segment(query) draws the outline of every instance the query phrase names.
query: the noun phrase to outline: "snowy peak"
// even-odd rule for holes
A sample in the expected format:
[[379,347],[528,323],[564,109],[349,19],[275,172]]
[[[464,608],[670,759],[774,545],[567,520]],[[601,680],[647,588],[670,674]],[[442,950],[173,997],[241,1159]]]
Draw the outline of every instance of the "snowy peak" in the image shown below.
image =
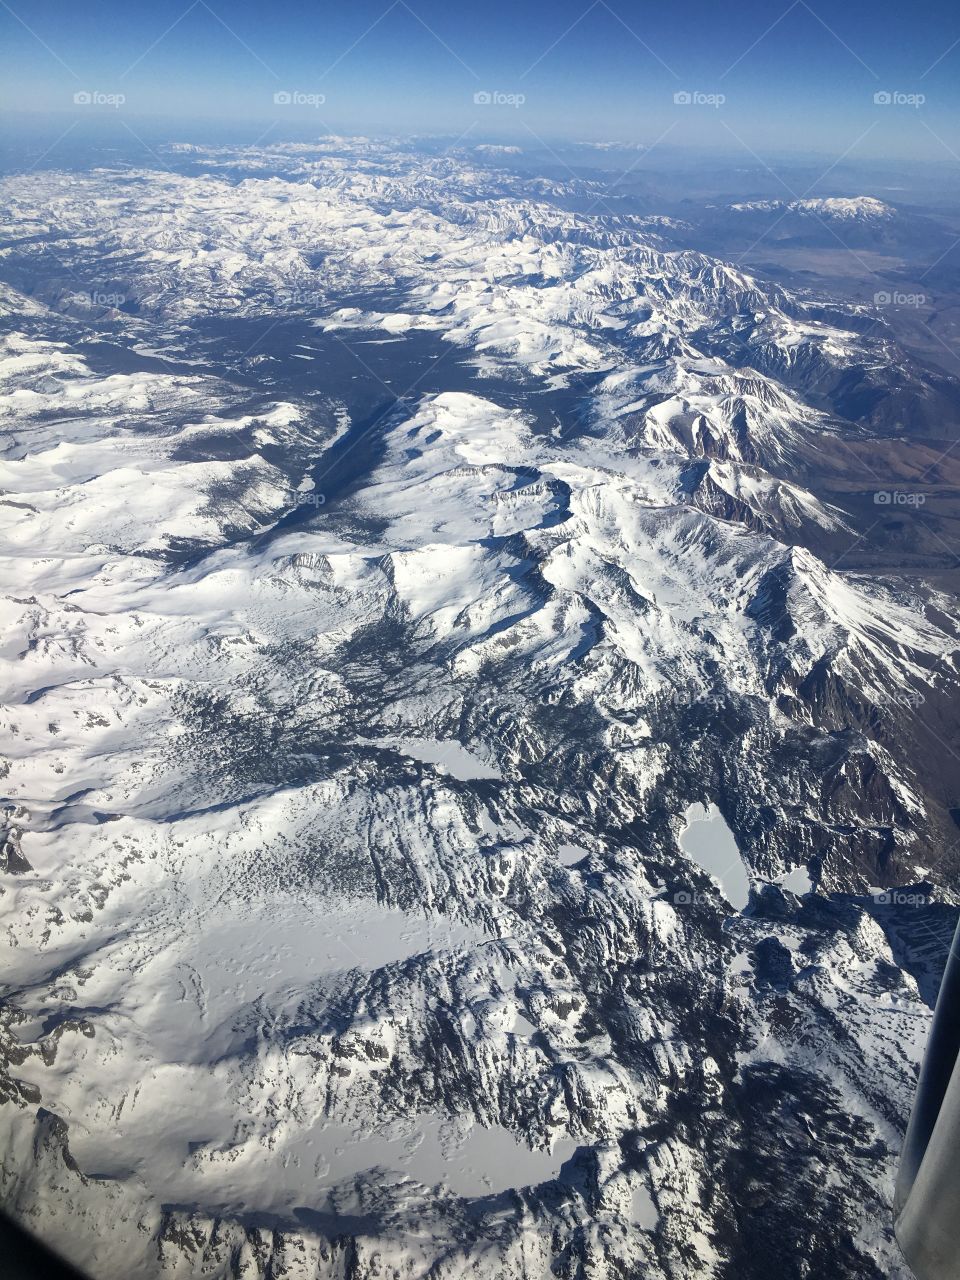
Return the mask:
[[898,216],[896,209],[875,197],[859,196],[855,197],[830,197],[799,199],[790,201],[770,200],[734,203],[728,207],[737,212],[794,213],[803,216],[823,218],[830,221],[853,223],[871,223],[880,224],[891,221]]

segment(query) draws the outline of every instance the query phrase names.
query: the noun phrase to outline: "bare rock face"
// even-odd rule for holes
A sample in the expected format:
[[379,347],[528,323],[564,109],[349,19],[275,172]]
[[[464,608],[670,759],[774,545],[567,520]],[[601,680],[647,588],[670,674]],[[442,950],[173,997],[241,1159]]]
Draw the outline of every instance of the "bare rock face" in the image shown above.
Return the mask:
[[[35,233],[6,258],[0,353],[10,390],[0,520],[11,637],[0,657],[9,740],[0,864],[4,991],[0,1022],[0,1193],[8,1210],[99,1280],[386,1280],[836,1277],[905,1277],[887,1206],[929,1012],[957,914],[956,788],[957,627],[950,597],[929,583],[930,552],[919,531],[886,531],[871,502],[878,452],[897,474],[923,475],[930,452],[891,420],[928,374],[841,306],[815,304],[664,239],[669,228],[584,213],[590,184],[550,183],[368,142],[339,140],[321,148],[169,153],[173,171],[38,172],[0,179],[0,205],[19,220],[54,222],[69,271],[115,273],[136,307],[80,316]],[[914,416],[954,429],[957,389],[940,378]],[[907,547],[911,574],[884,571]]]
[[0,872],[12,875],[20,875],[33,870],[22,852],[21,845],[22,828],[15,824],[28,816],[21,806],[4,806],[0,820]]

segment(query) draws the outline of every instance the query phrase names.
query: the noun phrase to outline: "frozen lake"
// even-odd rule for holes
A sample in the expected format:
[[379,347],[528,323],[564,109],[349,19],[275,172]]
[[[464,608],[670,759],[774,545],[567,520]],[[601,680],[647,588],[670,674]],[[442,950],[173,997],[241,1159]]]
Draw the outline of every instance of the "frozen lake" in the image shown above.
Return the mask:
[[502,775],[499,770],[483,761],[456,740],[441,740],[402,738],[394,740],[398,749],[422,762],[435,765],[459,780],[486,779],[501,779]]
[[812,879],[807,868],[802,866],[792,870],[778,880],[779,885],[800,896],[811,892],[813,887]]
[[496,767],[486,762],[455,739],[441,740],[433,739],[390,736],[377,740],[362,738],[357,740],[363,744],[390,748],[421,762],[433,765],[442,771],[459,780],[489,779],[502,780],[502,774]]
[[749,900],[750,881],[733,834],[716,805],[712,803],[707,808],[699,802],[688,807],[684,815],[685,825],[679,839],[680,848],[718,883],[727,901],[738,911],[746,907]]
[[574,866],[590,855],[588,851],[580,846],[569,843],[561,843],[558,847],[557,851],[558,859],[562,865],[570,867]]

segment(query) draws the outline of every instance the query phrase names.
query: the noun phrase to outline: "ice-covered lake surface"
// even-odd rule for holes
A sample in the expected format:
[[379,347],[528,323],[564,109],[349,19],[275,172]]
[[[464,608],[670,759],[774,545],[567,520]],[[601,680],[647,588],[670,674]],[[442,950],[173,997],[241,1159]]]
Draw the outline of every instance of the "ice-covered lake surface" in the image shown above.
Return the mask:
[[434,739],[390,736],[377,741],[364,738],[357,740],[363,744],[390,748],[423,763],[432,765],[453,778],[463,781],[478,779],[503,779],[499,769],[485,761],[458,741],[453,739],[440,740]]
[[684,815],[685,825],[679,839],[681,849],[719,884],[725,898],[738,911],[746,907],[749,900],[750,881],[733,834],[717,806],[694,803],[687,808]]
[[808,869],[803,865],[792,870],[778,880],[780,886],[800,896],[811,892],[813,888],[813,883]]
[[648,1186],[644,1182],[636,1186],[632,1193],[631,1214],[633,1222],[644,1230],[655,1231],[659,1223],[659,1214]]
[[404,739],[388,740],[404,753],[422,762],[435,765],[458,780],[484,779],[498,779],[502,777],[498,769],[486,763],[456,740]]
[[575,866],[585,858],[589,856],[588,851],[582,847],[571,843],[561,843],[557,848],[558,859],[562,865],[570,867]]

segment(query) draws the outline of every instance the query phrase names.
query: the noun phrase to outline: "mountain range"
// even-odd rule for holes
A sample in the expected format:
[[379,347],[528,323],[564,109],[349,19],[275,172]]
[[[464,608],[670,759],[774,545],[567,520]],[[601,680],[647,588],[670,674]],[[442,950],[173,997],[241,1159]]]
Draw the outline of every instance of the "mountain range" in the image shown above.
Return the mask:
[[[18,233],[0,243],[4,760],[2,1087],[2,1202],[98,1280],[118,1277],[565,1277],[907,1277],[890,1225],[889,1196],[931,1008],[958,912],[956,523],[960,382],[906,351],[877,310],[774,283],[691,247],[674,220],[612,211],[602,181],[522,175],[458,147],[439,155],[364,138],[315,145],[164,149],[156,164],[15,173],[0,180],[0,205]],[[861,196],[783,206],[792,217],[897,221],[895,208]],[[725,866],[697,860],[691,830],[736,848]]]

